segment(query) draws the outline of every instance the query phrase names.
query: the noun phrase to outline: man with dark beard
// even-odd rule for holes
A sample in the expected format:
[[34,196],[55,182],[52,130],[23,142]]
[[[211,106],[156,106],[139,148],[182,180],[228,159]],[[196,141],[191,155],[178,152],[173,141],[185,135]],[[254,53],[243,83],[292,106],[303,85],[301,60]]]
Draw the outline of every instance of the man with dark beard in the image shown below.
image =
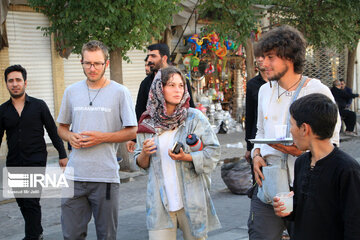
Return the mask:
[[[316,79],[312,79],[302,75],[305,59],[306,42],[302,34],[298,30],[286,25],[275,28],[264,34],[258,43],[264,59],[263,64],[269,83],[263,84],[259,91],[257,130],[256,139],[275,139],[275,125],[287,125],[287,137],[290,137],[289,111],[289,107],[295,99],[313,93],[321,93],[327,96],[334,102],[335,102],[329,88]],[[275,215],[272,205],[272,200],[276,193],[281,192],[288,191],[293,182],[295,156],[299,156],[302,152],[293,144],[289,146],[281,144],[265,144],[255,143],[252,153],[255,180],[258,186],[252,195],[250,213],[248,224],[249,240],[280,240],[284,229],[288,228],[291,237],[292,233],[287,222],[283,219]],[[340,118],[338,114],[338,121],[331,142],[339,145]]]
[[246,104],[245,127],[246,132],[245,139],[247,143],[247,150],[245,154],[245,157],[248,162],[251,162],[251,151],[254,145],[248,140],[255,138],[257,129],[256,124],[257,124],[258,94],[260,87],[267,82],[268,82],[263,63],[264,58],[265,57],[261,56],[261,52],[258,45],[255,43],[254,49],[254,53],[256,61],[256,65],[259,71],[258,75],[248,81],[246,85]]
[[[170,62],[169,57],[170,59],[170,52],[169,48],[166,44],[160,43],[156,43],[158,44],[153,44],[147,47],[148,53],[146,59],[147,65],[150,66],[150,72],[147,76],[141,83],[139,89],[135,109],[138,122],[143,112],[145,112],[149,93],[151,85],[155,76],[159,69],[168,67]],[[188,91],[190,95],[190,107],[196,108],[192,96],[190,81],[186,80]],[[126,143],[128,152],[134,152],[135,148],[136,141],[135,139]]]
[[[46,144],[44,138],[44,126],[52,142],[59,154],[59,162],[60,166],[64,166],[67,161],[67,155],[62,141],[57,134],[57,128],[48,107],[44,101],[33,97],[28,96],[25,92],[27,84],[27,70],[20,65],[14,65],[7,68],[4,72],[5,82],[11,98],[0,106],[0,145],[5,130],[7,138],[8,151],[6,163],[6,167],[45,167],[47,158]],[[40,198],[22,198],[19,196],[15,196],[19,207],[25,221],[25,240],[36,239],[43,239],[42,235],[43,229],[41,223],[41,213]]]

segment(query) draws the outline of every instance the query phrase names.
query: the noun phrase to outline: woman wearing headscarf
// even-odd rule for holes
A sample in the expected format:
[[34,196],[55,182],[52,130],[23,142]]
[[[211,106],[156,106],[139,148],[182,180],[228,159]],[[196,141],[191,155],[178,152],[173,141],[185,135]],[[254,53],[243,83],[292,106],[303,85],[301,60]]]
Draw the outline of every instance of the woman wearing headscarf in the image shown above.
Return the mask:
[[[147,105],[147,109],[140,118],[137,137],[138,146],[135,152],[135,158],[138,165],[143,169],[147,169],[149,174],[147,190],[147,224],[150,240],[176,240],[176,234],[178,226],[182,231],[185,240],[205,240],[209,231],[220,228],[220,224],[212,201],[209,193],[210,175],[220,158],[220,144],[207,119],[200,111],[189,107],[189,94],[187,90],[183,74],[176,67],[167,67],[158,72],[152,84]],[[185,144],[186,137],[191,134],[196,134],[203,144],[203,149],[192,152],[189,146]],[[177,142],[184,143],[178,154],[172,152],[172,147]]]

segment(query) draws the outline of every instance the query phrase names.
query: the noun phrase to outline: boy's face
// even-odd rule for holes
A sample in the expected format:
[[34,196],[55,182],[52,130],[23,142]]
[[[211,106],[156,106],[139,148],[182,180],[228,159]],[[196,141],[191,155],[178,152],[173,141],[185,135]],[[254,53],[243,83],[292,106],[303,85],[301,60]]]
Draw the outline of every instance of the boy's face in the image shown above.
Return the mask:
[[292,115],[290,119],[291,126],[290,131],[292,135],[294,143],[297,147],[299,150],[304,151],[308,150],[308,142],[305,137],[305,128],[304,124],[299,127],[297,126],[296,122],[293,118]]

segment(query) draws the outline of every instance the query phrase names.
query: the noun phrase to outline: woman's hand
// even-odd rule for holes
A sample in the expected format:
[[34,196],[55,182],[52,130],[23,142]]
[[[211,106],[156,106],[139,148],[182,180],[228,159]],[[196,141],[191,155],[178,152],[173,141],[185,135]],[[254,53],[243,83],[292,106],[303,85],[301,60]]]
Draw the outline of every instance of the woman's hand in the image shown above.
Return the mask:
[[173,153],[170,149],[168,151],[169,155],[173,160],[188,161],[192,161],[192,157],[191,154],[188,154],[184,152],[182,148],[180,148],[180,152],[177,154]]
[[154,138],[151,138],[147,139],[143,142],[142,149],[141,153],[139,154],[136,160],[137,165],[144,169],[148,168],[150,163],[150,155],[156,153],[157,148],[155,144]]
[[148,138],[150,139],[146,139],[143,143],[142,151],[145,156],[147,157],[151,155],[152,154],[156,153],[157,148],[155,143],[154,138]]

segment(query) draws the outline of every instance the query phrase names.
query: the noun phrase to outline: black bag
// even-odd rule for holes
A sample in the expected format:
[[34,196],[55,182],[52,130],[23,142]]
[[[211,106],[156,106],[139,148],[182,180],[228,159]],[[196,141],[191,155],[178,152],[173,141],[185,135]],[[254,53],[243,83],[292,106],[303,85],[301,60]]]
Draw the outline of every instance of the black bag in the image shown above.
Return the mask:
[[221,176],[224,182],[231,192],[235,194],[247,194],[247,191],[253,186],[252,179],[251,168],[249,163],[244,159],[240,159],[240,160],[233,162],[223,164],[221,168]]
[[228,127],[223,120],[220,125],[218,133],[221,134],[226,134],[228,131]]

